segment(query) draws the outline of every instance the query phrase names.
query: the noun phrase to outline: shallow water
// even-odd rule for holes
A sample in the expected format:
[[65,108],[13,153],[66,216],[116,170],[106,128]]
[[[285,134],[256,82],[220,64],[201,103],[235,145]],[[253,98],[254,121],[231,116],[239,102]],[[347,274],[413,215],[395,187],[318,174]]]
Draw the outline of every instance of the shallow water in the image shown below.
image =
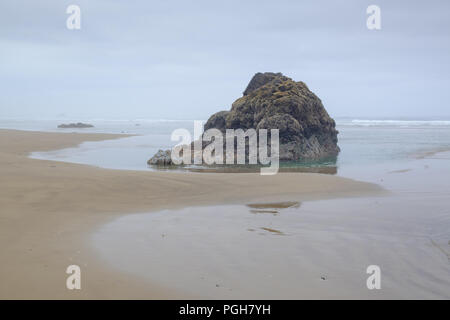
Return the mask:
[[[183,293],[205,298],[262,298],[266,299],[291,298],[450,298],[448,229],[450,225],[448,217],[441,213],[442,203],[425,203],[415,197],[402,198],[382,198],[305,202],[301,208],[286,209],[277,215],[253,215],[243,206],[229,206],[205,207],[127,216],[102,227],[93,238],[94,245],[101,258],[111,267],[139,276],[143,279]],[[382,272],[382,291],[369,291],[366,287],[366,268],[370,265],[379,265]]]
[[[297,171],[305,171],[335,174],[353,168],[365,167],[387,162],[395,164],[412,159],[419,155],[432,151],[450,149],[450,121],[394,121],[350,120],[337,120],[337,128],[339,132],[339,144],[341,151],[337,159],[318,162],[308,162],[286,163],[282,164],[282,170]],[[139,120],[91,122],[97,126],[93,129],[63,130],[65,132],[103,132],[118,133],[122,132],[138,134],[138,136],[108,141],[86,142],[75,148],[32,154],[33,158],[73,162],[115,169],[142,170],[153,170],[158,169],[147,165],[147,160],[160,149],[167,149],[176,144],[170,138],[172,131],[178,128],[184,128],[193,133],[193,121],[152,121]],[[190,171],[248,171],[250,168],[236,167],[220,167],[213,170],[199,166],[190,166]],[[46,123],[40,125],[43,129],[48,128],[58,123],[54,121],[51,125]],[[21,125],[25,128],[39,128],[38,124]],[[13,126],[14,124],[6,124],[0,120],[0,127]],[[62,132],[53,128],[52,131]]]
[[[426,159],[412,160],[407,163],[408,170],[394,170],[390,167],[375,166],[367,178],[377,180],[392,193],[387,197],[340,199],[300,202],[298,198],[286,203],[250,203],[246,205],[234,205],[190,208],[124,216],[102,227],[93,237],[93,244],[102,259],[113,268],[140,276],[144,280],[201,298],[261,298],[265,299],[296,298],[450,298],[450,153],[442,153]],[[366,286],[366,268],[370,265],[379,265],[382,273],[381,290],[368,290]],[[269,211],[255,214],[254,210]]]

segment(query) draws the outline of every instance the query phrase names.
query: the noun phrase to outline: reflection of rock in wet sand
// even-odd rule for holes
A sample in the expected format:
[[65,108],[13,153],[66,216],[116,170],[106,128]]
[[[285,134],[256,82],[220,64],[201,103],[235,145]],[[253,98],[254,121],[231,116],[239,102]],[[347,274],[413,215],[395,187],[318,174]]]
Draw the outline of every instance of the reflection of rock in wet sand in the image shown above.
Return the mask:
[[284,235],[284,233],[276,229],[269,228],[265,227],[262,227],[261,229],[275,234],[280,235]]
[[266,203],[261,203],[247,204],[247,207],[253,208],[253,209],[249,211],[254,214],[264,214],[268,213],[274,215],[274,216],[278,215],[279,211],[278,209],[295,208],[299,208],[301,204],[300,202],[286,201],[288,202]]
[[[261,166],[253,165],[244,166],[236,165],[225,165],[221,166],[217,165],[216,166],[206,167],[192,167],[188,166],[182,167],[175,166],[172,168],[169,166],[165,167],[166,170],[184,170],[192,172],[213,173],[250,173],[254,172],[256,173],[260,172]],[[292,172],[317,173],[335,175],[337,172],[337,167],[328,165],[308,166],[304,166],[290,167],[280,167],[278,172]]]
[[273,214],[275,217],[278,213],[278,211],[274,210],[250,210],[251,213],[257,214],[266,213]]
[[261,203],[247,204],[248,207],[255,209],[279,209],[292,208],[296,208],[300,207],[301,203],[296,201],[285,201],[287,202],[267,203]]
[[403,169],[399,170],[394,170],[389,172],[390,174],[395,173],[403,173],[411,171],[413,169]]

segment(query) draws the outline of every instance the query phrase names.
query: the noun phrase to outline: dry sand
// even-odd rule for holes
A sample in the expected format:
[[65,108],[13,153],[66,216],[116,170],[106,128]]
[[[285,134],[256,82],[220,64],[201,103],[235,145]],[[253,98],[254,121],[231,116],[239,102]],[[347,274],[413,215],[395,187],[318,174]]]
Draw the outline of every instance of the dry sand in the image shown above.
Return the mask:
[[[187,298],[180,293],[167,290],[114,270],[97,258],[89,242],[91,234],[103,224],[128,213],[135,213],[192,206],[232,203],[238,204],[262,201],[298,201],[374,194],[383,192],[378,186],[334,176],[308,173],[280,173],[274,176],[262,176],[256,173],[202,173],[154,172],[109,170],[89,166],[27,158],[29,153],[35,151],[45,151],[76,146],[85,141],[94,141],[119,138],[124,135],[65,133],[49,133],[0,129],[0,299],[30,299],[157,298]],[[66,287],[66,267],[77,263],[82,269],[82,289],[69,291]]]

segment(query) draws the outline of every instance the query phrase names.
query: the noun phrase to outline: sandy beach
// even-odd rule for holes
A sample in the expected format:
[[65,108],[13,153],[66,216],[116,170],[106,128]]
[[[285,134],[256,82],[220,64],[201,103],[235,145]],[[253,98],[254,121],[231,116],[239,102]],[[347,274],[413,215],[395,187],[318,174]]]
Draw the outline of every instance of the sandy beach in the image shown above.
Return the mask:
[[[383,194],[383,190],[376,185],[335,176],[309,173],[280,173],[274,176],[262,176],[257,173],[209,173],[149,172],[102,169],[90,166],[27,158],[30,152],[51,150],[72,147],[86,141],[95,141],[120,138],[125,135],[66,133],[51,133],[9,130],[0,130],[0,250],[3,254],[0,269],[0,299],[54,299],[133,298],[186,298],[184,294],[157,285],[111,268],[97,257],[89,242],[91,234],[102,225],[126,214],[198,206],[276,201],[302,201]],[[82,269],[82,290],[67,291],[65,284],[67,276],[65,270],[70,264],[78,264]]]
[[279,300],[450,300],[450,20],[445,16],[450,10],[450,1],[418,2],[381,1],[375,4],[358,1],[205,2],[97,1],[4,1],[0,2],[1,41],[0,150],[0,300],[146,300],[147,313],[179,318],[265,317],[284,318],[304,312],[298,304]]

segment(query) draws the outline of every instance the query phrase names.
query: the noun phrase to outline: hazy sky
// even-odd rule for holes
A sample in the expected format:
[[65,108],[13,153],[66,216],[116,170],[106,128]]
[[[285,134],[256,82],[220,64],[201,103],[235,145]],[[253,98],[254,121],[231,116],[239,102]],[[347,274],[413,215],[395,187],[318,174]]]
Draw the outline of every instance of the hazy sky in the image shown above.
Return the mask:
[[[229,108],[234,100],[240,96],[254,73],[266,71],[281,72],[295,80],[302,80],[319,96],[332,116],[379,117],[417,117],[450,116],[450,1],[348,0],[344,1],[260,0],[221,1],[81,0],[1,0],[0,5],[0,117],[54,118],[60,116],[106,118],[205,119],[213,112]],[[371,3],[381,7],[381,30],[368,30],[366,26],[366,9]],[[66,9],[71,3],[81,7],[81,30],[68,30]]]

